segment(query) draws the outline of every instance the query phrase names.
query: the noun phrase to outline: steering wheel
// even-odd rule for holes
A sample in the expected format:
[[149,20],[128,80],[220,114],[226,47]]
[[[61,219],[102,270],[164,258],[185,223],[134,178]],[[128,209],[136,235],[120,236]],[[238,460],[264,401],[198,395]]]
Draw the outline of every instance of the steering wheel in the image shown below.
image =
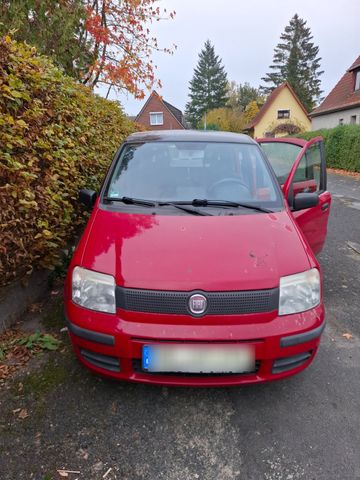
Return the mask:
[[250,194],[250,190],[248,186],[243,182],[239,179],[235,177],[227,177],[229,178],[224,178],[212,184],[208,189],[209,192],[213,192],[215,190],[220,186],[228,184],[236,184],[240,185],[245,188]]

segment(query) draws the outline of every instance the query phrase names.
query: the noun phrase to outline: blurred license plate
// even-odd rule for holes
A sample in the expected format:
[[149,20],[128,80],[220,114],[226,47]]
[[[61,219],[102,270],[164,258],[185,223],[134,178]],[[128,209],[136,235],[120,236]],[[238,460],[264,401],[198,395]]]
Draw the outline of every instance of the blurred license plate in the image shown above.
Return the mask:
[[147,345],[143,346],[142,355],[142,366],[143,370],[151,372],[211,373],[239,373],[250,372],[255,369],[255,359],[254,350],[251,346],[237,345],[226,346],[220,345],[215,346],[197,345]]

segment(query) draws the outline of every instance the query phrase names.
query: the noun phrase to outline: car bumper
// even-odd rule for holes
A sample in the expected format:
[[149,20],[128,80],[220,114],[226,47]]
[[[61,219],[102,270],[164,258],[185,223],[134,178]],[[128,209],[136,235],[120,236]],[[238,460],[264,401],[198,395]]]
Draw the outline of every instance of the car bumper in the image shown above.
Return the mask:
[[[151,323],[144,321],[133,321],[125,320],[119,315],[109,315],[90,311],[77,306],[70,301],[65,309],[70,336],[76,355],[83,364],[96,373],[121,380],[165,385],[190,386],[230,386],[265,382],[285,378],[300,372],[310,364],[316,354],[325,325],[323,304],[304,313],[277,317],[262,323],[260,318],[256,323],[245,323],[245,316],[239,316],[237,323],[212,325]],[[142,370],[142,349],[144,345],[159,344],[163,342],[225,345],[244,344],[252,346],[255,352],[256,365],[253,372],[241,374],[190,374],[178,373],[168,374],[150,373]]]

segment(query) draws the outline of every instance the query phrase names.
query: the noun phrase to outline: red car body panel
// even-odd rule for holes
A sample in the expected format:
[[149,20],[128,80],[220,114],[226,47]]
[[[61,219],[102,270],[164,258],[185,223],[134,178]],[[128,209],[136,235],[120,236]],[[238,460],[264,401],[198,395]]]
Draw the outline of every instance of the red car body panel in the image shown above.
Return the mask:
[[[92,270],[109,273],[115,277],[117,286],[146,289],[150,287],[156,290],[184,290],[189,291],[199,289],[213,291],[265,289],[277,287],[279,276],[289,275],[295,271],[304,270],[304,265],[309,268],[309,261],[295,223],[287,211],[262,215],[252,214],[237,216],[208,216],[144,215],[105,211],[95,207],[90,229],[85,234],[88,238],[79,265]],[[267,243],[263,241],[263,231],[267,231]]]
[[[302,313],[279,316],[277,310],[264,313],[229,315],[206,315],[198,319],[188,315],[135,312],[117,308],[116,314],[102,313],[82,308],[71,301],[72,270],[77,266],[115,276],[116,286],[130,288],[189,292],[196,290],[213,292],[278,288],[280,277],[320,267],[312,250],[320,247],[327,228],[318,224],[321,209],[309,209],[293,214],[286,203],[283,211],[266,214],[251,213],[237,216],[204,216],[131,214],[103,209],[98,198],[83,235],[75,251],[65,283],[65,313],[70,325],[88,332],[95,332],[114,338],[113,345],[102,344],[77,334],[74,329],[69,328],[74,350],[80,361],[93,371],[106,376],[124,380],[167,385],[218,386],[258,383],[284,378],[299,372],[310,364],[317,351],[324,322],[324,308],[322,299],[318,306]],[[162,342],[228,345],[245,343],[252,346],[259,366],[255,373],[236,375],[179,375],[146,373],[137,367],[141,359],[143,345],[158,344]],[[120,371],[110,371],[85,359],[82,351],[88,351],[120,360]],[[306,353],[307,359],[286,370],[274,372],[274,362],[282,359],[295,358]],[[303,341],[282,346],[283,338],[304,335]],[[305,335],[316,330],[321,331],[314,339]],[[293,139],[304,149],[309,142]],[[324,196],[324,202],[331,200],[329,194]],[[288,187],[284,185],[285,196]]]
[[[80,327],[115,336],[115,346],[99,345],[70,333],[76,355],[82,363],[95,372],[117,379],[169,385],[222,386],[264,382],[288,377],[306,368],[314,358],[320,342],[320,338],[301,344],[284,348],[280,348],[280,339],[288,334],[301,333],[320,327],[324,321],[324,305],[300,314],[278,317],[276,313],[232,316],[218,316],[212,320],[218,324],[213,326],[204,316],[200,325],[189,324],[189,317],[179,315],[165,316],[141,313],[127,315],[128,319],[124,320],[125,312],[118,310],[116,315],[92,312],[70,303],[66,307],[67,318],[75,319]],[[256,360],[261,362],[260,368],[255,374],[194,377],[150,374],[133,371],[133,359],[140,361],[142,345],[157,344],[163,342],[185,343],[230,344],[245,342],[254,346]],[[86,361],[80,353],[81,348],[120,358],[121,372],[117,373],[104,370]],[[309,359],[300,366],[285,372],[276,374],[271,372],[274,359],[291,357],[304,352],[311,352]]]

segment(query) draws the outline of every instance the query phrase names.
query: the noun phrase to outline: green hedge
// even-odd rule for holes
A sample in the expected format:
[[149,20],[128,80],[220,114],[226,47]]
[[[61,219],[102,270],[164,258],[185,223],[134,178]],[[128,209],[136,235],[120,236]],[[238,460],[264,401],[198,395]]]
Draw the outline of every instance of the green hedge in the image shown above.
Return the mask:
[[38,267],[52,268],[58,261],[59,251],[71,238],[76,230],[85,220],[86,216],[77,204],[77,196],[79,189],[85,186],[97,188],[116,150],[124,138],[134,130],[134,124],[127,121],[119,105],[98,96],[65,75],[46,58],[37,54],[35,49],[6,37],[0,40],[0,285],[4,285]]
[[360,173],[360,125],[340,125],[332,129],[322,129],[315,131],[307,132],[298,136],[308,140],[319,135],[323,136],[325,144],[325,150],[328,167],[342,169]]

